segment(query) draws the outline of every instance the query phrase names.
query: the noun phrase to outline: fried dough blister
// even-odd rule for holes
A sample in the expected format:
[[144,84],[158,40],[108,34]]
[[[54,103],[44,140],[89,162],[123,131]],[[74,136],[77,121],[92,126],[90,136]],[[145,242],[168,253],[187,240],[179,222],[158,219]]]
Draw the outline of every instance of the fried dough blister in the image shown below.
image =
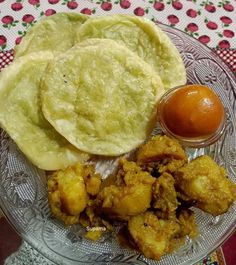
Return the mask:
[[[147,19],[133,16],[119,15],[112,15],[114,16],[96,17],[88,20],[77,30],[77,40],[80,41],[90,38],[98,38],[111,39],[126,46],[151,66],[160,76],[166,90],[172,87],[178,86],[186,83],[186,74],[184,65],[177,49],[166,34],[158,27],[154,25],[154,23]],[[175,71],[172,70],[174,65]]]
[[58,14],[42,19],[31,28],[27,32],[26,36],[22,40],[20,44],[16,46],[14,50],[14,54],[15,58],[26,55],[33,52],[44,51],[50,50],[55,54],[59,54],[66,51],[72,47],[77,41],[75,35],[75,28],[79,28],[88,18],[87,16],[81,14],[69,13],[58,13]]
[[55,170],[69,166],[79,161],[83,162],[89,159],[89,155],[78,150],[56,131],[45,118],[41,109],[40,90],[40,80],[47,67],[48,63],[53,59],[53,54],[49,51],[45,52],[31,53],[18,59],[0,74],[0,119],[1,127],[5,129],[18,146],[21,151],[38,167],[45,170]]
[[46,74],[42,83],[42,109],[45,117],[52,124],[54,128],[70,142],[79,149],[92,154],[111,156],[115,156],[127,153],[139,146],[148,136],[154,128],[156,121],[156,116],[157,100],[160,98],[164,91],[161,79],[155,73],[150,66],[124,46],[116,43],[112,40],[104,39],[90,39],[76,45],[64,54],[54,60],[49,66]]
[[[50,170],[47,184],[49,204],[53,216],[67,225],[80,224],[86,228],[85,238],[94,241],[100,240],[104,232],[113,232],[113,223],[118,221],[126,232],[125,240],[130,246],[149,258],[158,260],[164,255],[172,252],[184,244],[186,236],[194,238],[199,234],[192,207],[197,207],[214,216],[225,213],[236,199],[236,186],[227,176],[226,172],[206,155],[189,162],[186,152],[177,141],[166,136],[158,135],[146,142],[157,122],[156,114],[158,101],[166,90],[186,83],[186,71],[179,52],[169,38],[157,25],[146,19],[121,15],[92,18],[74,13],[59,13],[38,22],[29,31],[15,50],[15,61],[0,74],[0,123],[20,149],[33,164],[44,170]],[[95,171],[96,162],[101,159],[119,162],[115,171],[103,182],[104,176]],[[119,239],[123,236],[120,230]]]

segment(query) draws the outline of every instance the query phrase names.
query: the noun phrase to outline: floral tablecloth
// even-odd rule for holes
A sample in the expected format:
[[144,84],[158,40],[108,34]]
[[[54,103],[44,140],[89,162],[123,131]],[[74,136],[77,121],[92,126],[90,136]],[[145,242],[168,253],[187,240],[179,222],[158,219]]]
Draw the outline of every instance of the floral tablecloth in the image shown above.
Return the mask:
[[78,12],[90,15],[102,15],[120,13],[133,14],[139,16],[144,16],[150,19],[159,21],[186,32],[212,48],[236,48],[236,20],[235,16],[236,12],[236,1],[220,0],[216,1],[202,0],[181,1],[169,0],[144,0],[116,0],[112,1],[96,0],[79,1],[71,0],[19,0],[14,1],[8,0],[0,0],[0,16],[1,22],[0,26],[1,32],[0,40],[1,50],[7,50],[12,48],[15,44],[20,42],[21,38],[30,27],[39,19],[43,16],[49,16],[57,12],[64,11],[69,11]]
[[[216,52],[230,67],[235,73],[236,69],[236,40],[235,36],[236,26],[236,0],[220,0],[216,1],[202,0],[187,0],[183,1],[169,0],[104,0],[43,0],[0,0],[0,52],[12,49],[14,45],[19,43],[26,32],[38,20],[45,16],[49,16],[58,12],[65,11],[78,12],[89,15],[101,15],[122,13],[123,14],[132,14],[138,16],[144,16],[152,20],[166,24],[179,29],[185,32],[211,48],[214,48]],[[3,54],[0,54],[0,66],[4,67],[6,63],[12,59],[12,54],[5,58]]]
[[[220,0],[187,0],[183,1],[169,0],[88,0],[30,0],[0,0],[0,52],[12,49],[14,45],[19,43],[26,32],[35,22],[45,16],[49,16],[57,12],[65,11],[78,12],[90,15],[101,15],[122,13],[123,14],[131,14],[139,16],[144,16],[152,20],[166,24],[179,29],[194,37],[211,48],[216,49],[216,53],[230,66],[233,71],[236,71],[236,0]],[[5,60],[2,54],[0,56],[0,64],[2,68],[5,64]],[[6,60],[12,60],[11,55]]]
[[[45,16],[49,16],[58,12],[66,11],[83,13],[89,15],[104,15],[121,13],[124,14],[132,14],[138,16],[144,16],[154,21],[160,22],[185,32],[211,48],[228,64],[232,71],[236,72],[236,0],[185,0],[181,1],[175,0],[79,0],[0,0],[0,70],[8,65],[13,59],[13,51],[14,45],[19,44],[28,29],[33,26],[35,22]],[[17,262],[28,255],[32,255],[33,264],[42,264],[42,257],[28,245],[24,244],[21,248],[20,251],[8,260],[8,264],[27,264]],[[200,264],[217,265],[221,265],[225,264],[224,258],[220,249],[215,252],[204,259]]]

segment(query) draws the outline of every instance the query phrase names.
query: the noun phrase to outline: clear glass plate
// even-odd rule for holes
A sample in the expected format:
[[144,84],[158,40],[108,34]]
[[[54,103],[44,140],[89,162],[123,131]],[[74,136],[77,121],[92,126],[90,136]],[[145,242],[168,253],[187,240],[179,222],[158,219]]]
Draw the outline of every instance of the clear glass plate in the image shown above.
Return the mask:
[[[82,237],[84,230],[79,226],[65,227],[51,217],[47,202],[46,181],[45,173],[35,167],[25,158],[5,132],[1,130],[0,139],[0,204],[7,218],[26,241],[45,256],[56,263],[61,264],[130,264],[189,265],[194,264],[216,248],[233,232],[236,226],[236,204],[225,214],[215,218],[197,209],[195,211],[200,233],[196,240],[186,239],[186,244],[177,251],[172,254],[164,256],[159,262],[147,259],[139,253],[123,248],[117,244],[114,234],[107,234],[98,242],[92,243]],[[207,148],[197,149],[188,149],[188,153],[192,158],[202,154],[208,154],[214,158],[218,164],[226,168],[230,178],[236,183],[236,84],[235,77],[228,67],[208,48],[185,33],[164,25],[159,26],[169,35],[181,53],[186,67],[188,82],[205,84],[213,88],[223,101],[227,114],[227,121],[225,133],[217,143]],[[100,161],[96,168],[106,176],[114,167],[114,161]]]

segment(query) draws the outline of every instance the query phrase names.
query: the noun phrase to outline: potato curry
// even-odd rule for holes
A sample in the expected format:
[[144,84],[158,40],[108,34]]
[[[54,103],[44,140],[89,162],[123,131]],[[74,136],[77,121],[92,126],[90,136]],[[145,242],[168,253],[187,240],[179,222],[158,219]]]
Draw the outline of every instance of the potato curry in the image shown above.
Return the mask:
[[[84,234],[86,238],[95,241],[101,238],[105,230],[112,231],[112,225],[114,221],[121,222],[126,232],[126,241],[130,243],[129,245],[137,249],[148,258],[158,260],[164,255],[172,252],[184,244],[186,237],[194,238],[199,234],[192,206],[196,207],[214,216],[225,213],[236,199],[236,185],[228,178],[224,169],[216,164],[213,159],[206,155],[201,156],[189,162],[186,152],[177,141],[164,135],[156,135],[138,149],[132,161],[122,157],[119,162],[118,169],[107,183],[103,185],[101,177],[96,171],[93,164],[77,164],[66,169],[54,172],[49,178],[48,185],[49,204],[53,215],[67,225],[78,223],[91,229]],[[104,230],[95,229],[103,226]]]

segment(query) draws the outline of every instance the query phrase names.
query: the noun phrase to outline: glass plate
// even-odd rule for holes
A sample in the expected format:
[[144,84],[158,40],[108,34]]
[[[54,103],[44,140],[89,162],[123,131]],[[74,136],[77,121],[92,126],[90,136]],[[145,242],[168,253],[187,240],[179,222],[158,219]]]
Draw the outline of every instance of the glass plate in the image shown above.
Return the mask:
[[[140,253],[123,248],[117,244],[114,234],[107,234],[98,242],[92,243],[82,237],[84,230],[79,226],[65,227],[50,216],[50,211],[48,207],[46,188],[46,177],[44,172],[37,169],[25,158],[5,132],[1,130],[0,139],[0,204],[7,218],[24,239],[36,249],[51,260],[59,264],[129,264],[190,265],[195,263],[219,246],[233,231],[236,225],[236,204],[225,214],[215,218],[194,208],[200,233],[196,240],[186,239],[186,244],[172,254],[164,256],[159,262],[147,259]],[[164,25],[159,25],[173,41],[181,53],[186,67],[188,82],[205,84],[213,88],[223,101],[227,114],[227,123],[225,133],[217,143],[207,148],[187,150],[191,158],[204,154],[208,154],[214,158],[218,164],[226,168],[230,178],[236,183],[236,97],[236,80],[228,67],[208,48],[185,33]],[[114,166],[113,161],[102,161],[97,165],[97,169],[107,175]]]

